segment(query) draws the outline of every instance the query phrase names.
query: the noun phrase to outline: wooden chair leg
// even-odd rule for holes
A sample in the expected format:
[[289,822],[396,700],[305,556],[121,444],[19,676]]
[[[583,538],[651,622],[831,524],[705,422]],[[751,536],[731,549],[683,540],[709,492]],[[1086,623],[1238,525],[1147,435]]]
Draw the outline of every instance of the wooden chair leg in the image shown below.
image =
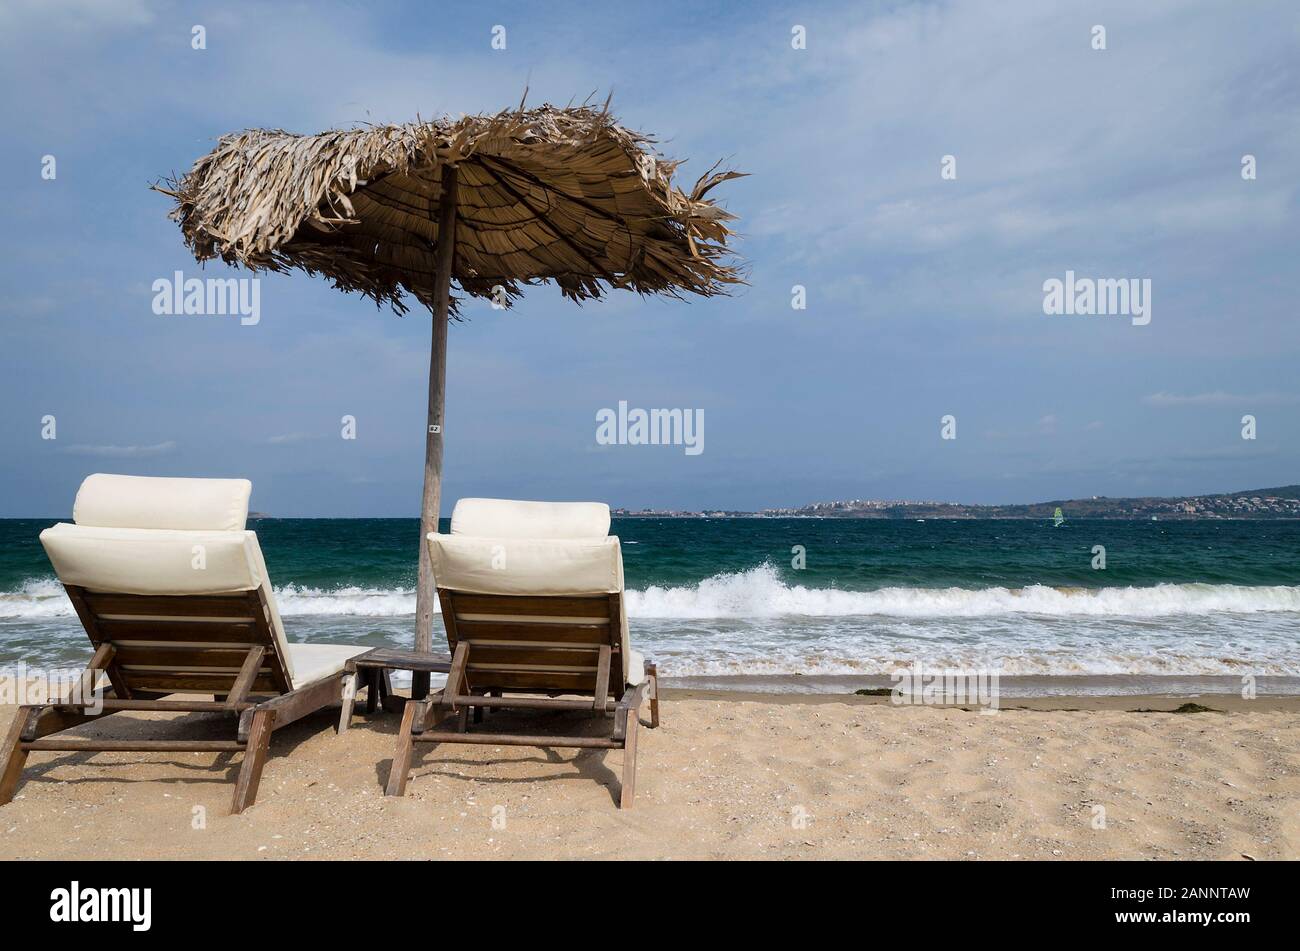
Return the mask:
[[364,683],[367,689],[367,696],[364,710],[367,715],[373,714],[378,708],[381,701],[381,695],[379,685],[379,669],[366,669]]
[[404,796],[409,774],[413,751],[413,739],[416,717],[423,718],[423,708],[427,706],[426,701],[410,700],[405,705],[402,722],[398,732],[398,742],[393,758],[385,794],[389,796]]
[[650,728],[658,728],[660,721],[659,698],[659,687],[657,669],[657,665],[648,665],[646,670],[650,685]]
[[249,731],[244,757],[236,784],[232,806],[232,814],[239,814],[255,802],[263,768],[267,753],[275,715],[274,710],[254,710]]
[[412,730],[413,733],[427,732],[440,723],[450,715],[446,709],[438,702],[440,694],[434,693],[424,704],[424,710],[416,712],[415,725]]
[[407,698],[395,693],[393,688],[390,669],[385,668],[379,671],[380,695],[380,707],[385,712],[403,714]]
[[637,752],[637,740],[639,725],[637,711],[629,711],[627,719],[626,733],[624,749],[624,760],[620,793],[619,808],[623,809],[632,808],[635,793],[636,764]]
[[341,734],[348,729],[352,718],[357,690],[359,689],[360,673],[356,672],[344,676],[342,690],[342,707],[337,732]]
[[430,673],[417,671],[412,673],[411,698],[419,700],[425,699],[430,694]]
[[20,708],[14,715],[2,749],[0,749],[0,770],[0,805],[10,802],[15,794],[28,754],[21,746],[21,735],[33,712],[27,708]]

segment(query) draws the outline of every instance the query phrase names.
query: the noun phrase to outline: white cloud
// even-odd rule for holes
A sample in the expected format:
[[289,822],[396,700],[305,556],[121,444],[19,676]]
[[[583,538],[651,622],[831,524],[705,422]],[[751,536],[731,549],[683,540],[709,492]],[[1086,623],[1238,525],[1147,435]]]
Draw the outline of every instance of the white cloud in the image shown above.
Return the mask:
[[1202,406],[1206,407],[1290,405],[1300,403],[1300,395],[1282,393],[1236,394],[1219,390],[1210,392],[1182,395],[1162,391],[1144,397],[1143,402],[1148,405],[1163,408],[1191,406]]
[[171,454],[179,445],[174,441],[167,441],[151,445],[95,445],[75,444],[67,447],[63,450],[66,454],[110,458],[136,458],[160,456]]
[[[841,259],[846,249],[919,252],[966,247],[989,255],[1020,247],[1040,254],[1048,237],[1115,257],[1133,255],[1165,238],[1152,224],[1187,235],[1241,233],[1250,228],[1285,228],[1294,188],[1285,177],[1242,184],[1237,153],[1209,154],[1206,142],[1249,142],[1251,152],[1288,154],[1293,135],[1284,120],[1287,93],[1259,97],[1272,63],[1285,61],[1292,38],[1258,20],[1225,18],[1213,3],[1092,3],[1087,23],[1061,3],[1021,0],[993,18],[977,4],[900,4],[828,10],[809,26],[810,47],[804,56],[769,44],[731,76],[727,96],[755,136],[735,145],[743,167],[767,183],[761,216],[755,234],[784,233],[793,254],[809,259]],[[1101,54],[1088,45],[1091,22],[1108,23],[1114,48]],[[940,181],[940,158],[955,155],[957,180]],[[766,148],[758,137],[780,129],[781,149]],[[724,42],[757,45],[750,34]]]
[[116,29],[132,28],[152,23],[155,18],[152,4],[145,0],[21,0],[6,0],[0,7],[0,33],[11,35],[36,27],[78,31],[97,35]]

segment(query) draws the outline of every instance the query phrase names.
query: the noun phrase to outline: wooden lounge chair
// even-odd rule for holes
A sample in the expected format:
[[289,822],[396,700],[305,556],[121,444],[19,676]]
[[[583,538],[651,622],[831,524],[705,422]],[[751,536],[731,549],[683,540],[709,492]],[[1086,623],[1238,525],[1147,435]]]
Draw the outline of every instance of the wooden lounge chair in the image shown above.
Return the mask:
[[[609,507],[593,503],[550,503],[465,499],[456,504],[449,535],[426,536],[453,665],[442,693],[407,702],[386,793],[404,795],[415,743],[451,743],[624,750],[619,807],[633,805],[639,711],[648,699],[651,728],[659,725],[657,669],[629,647],[619,538],[609,536]],[[501,708],[528,711],[584,711],[612,722],[607,736],[574,736],[470,731],[471,712],[476,725],[485,711]]]
[[[30,751],[219,751],[244,753],[231,808],[237,814],[254,802],[272,731],[342,699],[345,661],[366,648],[287,643],[255,533],[244,529],[251,484],[245,480],[147,478],[97,474],[84,480],[77,497],[73,524],[61,523],[41,532],[42,543],[95,649],[78,695],[21,708],[0,751],[0,805],[11,801]],[[230,718],[231,739],[109,739],[53,736],[71,727],[126,711],[213,712]],[[110,686],[98,699],[91,692],[102,673]],[[177,693],[213,695],[213,699],[161,699]]]

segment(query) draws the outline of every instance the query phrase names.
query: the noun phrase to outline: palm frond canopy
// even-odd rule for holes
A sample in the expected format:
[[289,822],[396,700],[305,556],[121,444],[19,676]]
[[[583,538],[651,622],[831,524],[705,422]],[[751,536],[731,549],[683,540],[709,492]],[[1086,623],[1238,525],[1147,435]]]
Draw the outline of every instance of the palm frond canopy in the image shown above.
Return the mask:
[[543,106],[535,109],[300,135],[278,130],[250,130],[227,135],[183,177],[155,187],[177,200],[172,214],[198,261],[217,258],[253,269],[300,270],[329,276],[340,289],[359,292],[404,313],[403,291],[433,308],[442,168],[456,166],[456,219],[452,278],[464,293],[480,297],[518,296],[521,285],[553,279],[565,295],[577,301],[598,297],[611,286],[647,293],[715,295],[742,281],[727,245],[731,215],[706,196],[716,185],[742,173],[712,169],[687,193],[671,182],[677,163],[654,154],[652,139],[621,127],[604,108]]

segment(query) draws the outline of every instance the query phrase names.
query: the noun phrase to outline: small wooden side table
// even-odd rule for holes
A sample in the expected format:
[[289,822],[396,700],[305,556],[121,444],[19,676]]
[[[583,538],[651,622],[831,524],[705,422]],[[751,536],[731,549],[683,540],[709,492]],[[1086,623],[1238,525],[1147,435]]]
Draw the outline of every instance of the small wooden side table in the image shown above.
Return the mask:
[[349,679],[344,691],[339,727],[339,732],[346,731],[350,723],[357,691],[363,686],[369,688],[364,712],[371,713],[380,705],[388,712],[401,712],[405,704],[405,698],[393,695],[390,677],[391,670],[406,670],[415,673],[449,673],[451,665],[451,656],[444,654],[387,648],[376,648],[351,658],[345,664],[344,671]]

